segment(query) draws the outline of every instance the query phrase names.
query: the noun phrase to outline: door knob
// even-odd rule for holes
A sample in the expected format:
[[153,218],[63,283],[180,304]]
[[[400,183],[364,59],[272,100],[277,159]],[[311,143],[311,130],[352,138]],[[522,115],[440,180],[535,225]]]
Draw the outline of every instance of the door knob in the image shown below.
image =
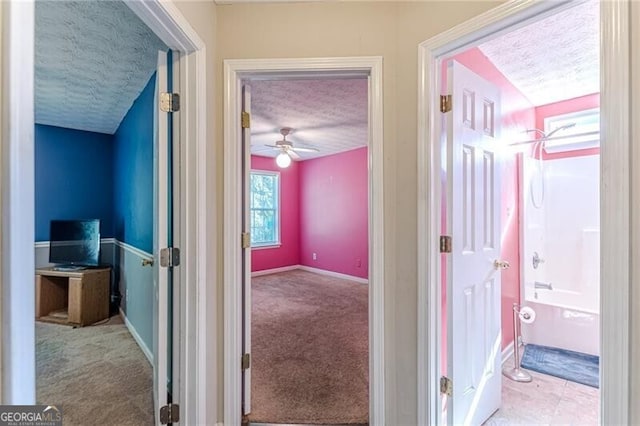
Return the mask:
[[505,260],[500,260],[496,259],[494,262],[494,268],[497,270],[501,270],[508,269],[510,266],[509,262]]

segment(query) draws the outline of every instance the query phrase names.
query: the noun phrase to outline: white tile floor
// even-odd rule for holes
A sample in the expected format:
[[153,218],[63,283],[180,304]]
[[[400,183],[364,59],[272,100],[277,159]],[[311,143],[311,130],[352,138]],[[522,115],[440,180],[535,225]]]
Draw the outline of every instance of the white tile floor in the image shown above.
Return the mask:
[[[503,376],[502,407],[490,418],[484,423],[488,426],[507,425],[597,425],[599,417],[599,389],[579,384],[555,377],[529,371],[533,379],[530,383],[521,383],[515,382]],[[513,359],[509,359],[505,365],[513,365]]]

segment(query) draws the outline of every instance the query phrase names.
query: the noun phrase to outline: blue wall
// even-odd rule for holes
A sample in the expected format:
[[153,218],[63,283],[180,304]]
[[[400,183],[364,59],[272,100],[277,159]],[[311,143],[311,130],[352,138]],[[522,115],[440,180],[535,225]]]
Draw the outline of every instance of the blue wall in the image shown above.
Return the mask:
[[36,224],[35,235],[36,241],[49,241],[49,224],[52,219],[78,219],[99,218],[101,222],[101,238],[109,238],[114,236],[113,208],[113,136],[110,135],[35,124],[35,218]]
[[114,135],[114,209],[113,216],[115,227],[115,238],[151,254],[153,248],[153,105],[155,85],[155,72],[138,98],[133,104]]

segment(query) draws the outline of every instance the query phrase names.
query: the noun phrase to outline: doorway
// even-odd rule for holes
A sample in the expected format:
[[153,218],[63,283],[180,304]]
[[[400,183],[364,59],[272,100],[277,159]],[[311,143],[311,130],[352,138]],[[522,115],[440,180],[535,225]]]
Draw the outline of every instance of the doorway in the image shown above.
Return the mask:
[[[3,206],[11,209],[11,213],[5,216],[4,226],[13,233],[3,233],[3,246],[7,248],[3,261],[3,304],[13,309],[2,311],[3,341],[3,401],[15,404],[31,404],[35,401],[34,322],[33,317],[34,289],[17,283],[33,282],[34,260],[33,237],[34,222],[33,135],[33,78],[33,53],[34,29],[34,3],[3,3],[4,19],[10,24],[3,27],[3,39],[8,49],[3,50],[5,69],[3,76],[10,91],[4,92],[6,113],[9,123],[3,127],[2,149],[8,178],[3,180]],[[177,244],[187,253],[196,252],[195,247],[206,247],[206,233],[199,228],[206,225],[206,186],[199,177],[204,171],[204,164],[195,160],[200,157],[204,158],[205,145],[203,132],[198,131],[199,118],[204,117],[203,86],[204,67],[205,60],[201,60],[204,44],[187,24],[178,11],[156,2],[135,2],[127,5],[170,47],[181,53],[174,75],[184,93],[183,112],[173,129],[176,135],[193,135],[194,144],[180,144],[180,197],[176,200],[177,226],[181,232]],[[195,395],[197,382],[202,383],[200,371],[205,371],[205,362],[195,351],[198,341],[203,348],[206,326],[195,327],[206,311],[204,303],[197,303],[196,293],[206,294],[206,273],[193,280],[197,284],[181,289],[175,300],[177,307],[189,304],[193,309],[176,309],[175,335],[185,336],[178,350],[180,357],[173,360],[180,373],[180,383],[174,381],[173,403],[185,400],[182,407],[184,419],[187,423],[199,423],[196,419],[204,419],[205,405],[196,398],[186,398],[186,394]],[[207,257],[202,249],[200,255],[186,261],[174,272],[176,276],[195,276]],[[158,395],[160,407],[166,405],[168,393]],[[186,221],[196,225],[185,228]],[[186,371],[186,364],[196,366]]]
[[245,371],[245,392],[243,407],[245,422],[261,424],[363,424],[368,422],[368,278],[369,260],[368,105],[368,76],[335,78],[318,76],[313,78],[243,79],[244,95],[251,94],[250,110],[246,99],[243,113],[250,113],[250,149],[250,163],[245,164],[245,189],[249,200],[244,206],[249,217],[245,225],[250,237],[250,256],[244,256],[252,272],[245,276],[245,291],[251,299],[245,307],[245,353],[250,355],[250,366]]
[[[457,31],[423,43],[420,48],[422,68],[428,77],[423,81],[419,101],[420,111],[425,112],[430,119],[419,124],[419,141],[424,157],[419,165],[420,187],[433,192],[420,206],[420,219],[425,213],[428,220],[422,222],[419,240],[419,255],[423,252],[430,261],[419,272],[419,359],[426,359],[426,365],[419,378],[419,401],[426,401],[419,409],[419,422],[444,424],[446,416],[442,415],[441,392],[448,394],[450,387],[446,381],[440,382],[440,370],[444,356],[432,348],[441,347],[442,338],[443,310],[439,307],[441,299],[444,295],[440,285],[445,269],[440,263],[440,258],[449,256],[432,249],[438,247],[435,243],[425,247],[424,241],[438,241],[443,233],[441,229],[441,200],[439,160],[442,150],[439,144],[428,144],[428,140],[438,140],[444,132],[436,106],[429,95],[446,93],[439,82],[432,81],[429,76],[438,75],[441,69],[442,58],[459,54],[473,45],[465,42],[465,37],[471,34],[482,43],[508,33],[514,29],[559,13],[577,4],[573,3],[552,7],[528,7],[525,12],[508,11],[508,4],[459,27]],[[618,416],[628,414],[628,407],[622,408],[610,397],[622,391],[615,386],[609,374],[613,374],[621,380],[620,364],[614,365],[613,359],[620,359],[619,352],[610,350],[606,343],[615,344],[606,331],[602,336],[601,372],[600,376],[602,392],[600,418],[606,423],[621,421]],[[601,307],[601,328],[616,333],[619,323],[615,324],[602,317],[623,308],[629,281],[627,276],[608,296],[602,294]],[[602,90],[601,114],[604,124],[614,117],[610,112],[618,108],[605,90],[614,78],[604,63],[624,60],[624,56],[615,55],[603,56],[602,72],[603,81],[607,81]],[[611,274],[624,276],[624,266],[619,264],[617,269],[607,267],[606,262],[610,254],[601,253],[599,263],[602,268],[602,281]],[[602,210],[603,216],[600,221],[603,248],[608,240],[605,230],[612,226],[611,217],[614,213],[608,208]],[[619,7],[627,7],[620,4],[604,3],[598,6],[602,12],[600,22],[605,23]],[[616,173],[601,166],[601,186],[613,179]],[[628,144],[628,134],[619,135],[613,126],[602,126],[616,135],[622,145]],[[613,41],[608,39],[607,26],[603,24],[603,38],[613,45]],[[612,200],[602,192],[600,199],[601,205]],[[628,109],[624,107],[618,113],[628,117]],[[607,154],[602,150],[602,164],[607,163]],[[518,25],[513,25],[512,16],[519,16]],[[454,391],[454,399],[446,402],[450,407],[456,404]],[[628,187],[619,186],[621,192],[627,195]],[[629,316],[619,320],[628,325]],[[627,79],[621,79],[620,85],[629,84]],[[438,313],[423,311],[427,306]],[[628,366],[628,359],[624,359],[622,366]],[[625,256],[622,248],[618,255]],[[624,161],[620,156],[616,161]],[[457,386],[454,380],[453,389]]]
[[228,96],[225,102],[225,145],[232,148],[225,151],[225,308],[225,342],[225,423],[234,424],[240,423],[242,412],[242,369],[233,360],[242,358],[244,348],[242,343],[243,329],[242,318],[243,294],[243,253],[238,236],[242,234],[242,171],[232,165],[240,164],[242,157],[240,123],[242,93],[240,81],[253,78],[280,79],[294,76],[310,78],[333,78],[363,76],[369,80],[368,110],[369,136],[369,147],[367,155],[369,165],[369,245],[371,249],[368,256],[369,272],[369,422],[376,423],[375,419],[384,419],[382,365],[383,349],[383,330],[382,287],[383,273],[381,260],[383,255],[382,184],[381,81],[381,58],[324,58],[320,60],[308,59],[261,60],[225,60],[225,85]]

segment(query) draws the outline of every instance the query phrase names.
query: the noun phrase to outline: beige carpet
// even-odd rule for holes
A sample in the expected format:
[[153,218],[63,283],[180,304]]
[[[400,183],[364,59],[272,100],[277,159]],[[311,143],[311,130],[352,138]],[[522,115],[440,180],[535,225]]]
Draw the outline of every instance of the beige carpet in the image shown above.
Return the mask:
[[368,290],[366,285],[303,271],[297,270],[288,272],[252,278],[253,317],[252,322],[252,411],[246,420],[256,423],[364,424],[368,422]]
[[152,388],[153,384],[152,367],[122,322],[120,316],[113,317],[105,324],[74,329],[68,326],[36,322],[36,334],[37,400],[39,404],[63,405],[64,425],[150,425],[154,424]]

